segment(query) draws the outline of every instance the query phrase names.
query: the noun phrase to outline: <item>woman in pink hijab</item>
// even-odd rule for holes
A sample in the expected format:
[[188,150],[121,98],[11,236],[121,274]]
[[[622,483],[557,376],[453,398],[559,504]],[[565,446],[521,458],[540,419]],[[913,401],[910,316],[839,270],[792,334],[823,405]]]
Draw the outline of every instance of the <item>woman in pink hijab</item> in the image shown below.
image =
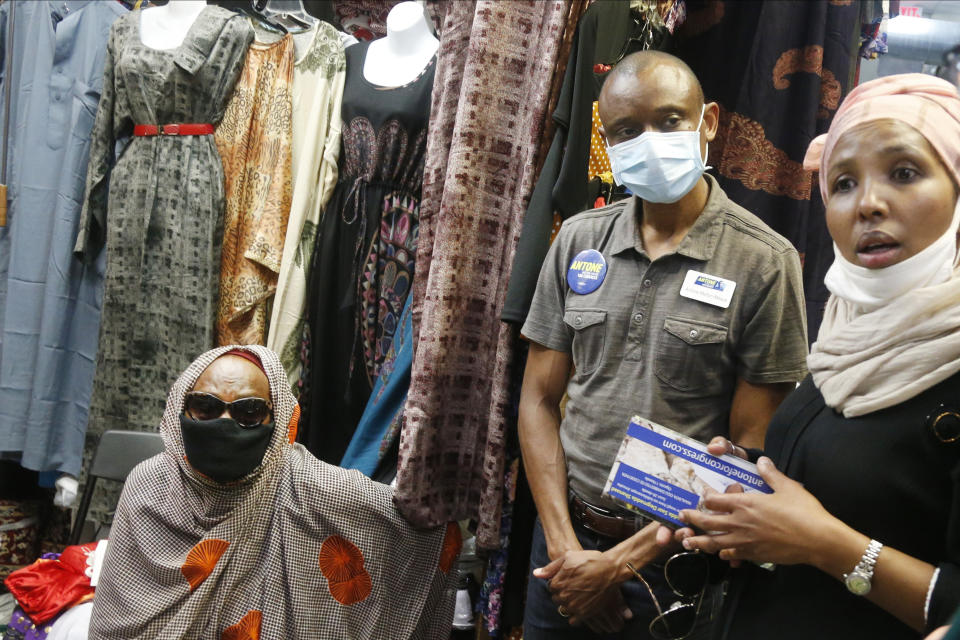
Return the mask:
[[[715,637],[730,639],[914,638],[947,623],[960,602],[960,275],[957,269],[960,171],[960,98],[954,85],[924,74],[907,74],[870,81],[853,90],[839,109],[828,133],[812,141],[804,165],[817,171],[836,258],[825,279],[831,294],[824,321],[807,362],[811,375],[786,399],[772,419],[758,468],[775,492],[770,495],[730,492],[706,497],[704,510],[683,513],[691,527],[672,533],[686,549],[716,552],[735,567]],[[710,443],[713,453],[745,453],[724,439]],[[664,528],[659,535],[664,544],[672,536]],[[771,572],[758,564],[776,563]]]

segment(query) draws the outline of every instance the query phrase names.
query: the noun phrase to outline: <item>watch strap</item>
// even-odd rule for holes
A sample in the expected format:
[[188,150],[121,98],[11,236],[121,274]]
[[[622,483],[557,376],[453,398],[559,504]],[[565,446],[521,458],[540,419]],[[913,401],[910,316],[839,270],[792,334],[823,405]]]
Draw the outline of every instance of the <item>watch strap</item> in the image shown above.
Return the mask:
[[865,596],[871,591],[872,585],[872,579],[877,560],[883,547],[881,543],[875,540],[871,540],[856,566],[848,573],[843,575],[843,580],[848,590],[856,596]]
[[855,569],[872,579],[876,562],[884,545],[876,540],[872,539],[868,545]]

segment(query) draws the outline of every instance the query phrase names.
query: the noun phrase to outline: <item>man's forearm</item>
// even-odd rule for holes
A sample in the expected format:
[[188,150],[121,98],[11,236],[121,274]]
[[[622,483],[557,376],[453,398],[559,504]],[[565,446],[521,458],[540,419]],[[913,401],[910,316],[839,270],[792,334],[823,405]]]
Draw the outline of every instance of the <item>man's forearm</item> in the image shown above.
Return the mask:
[[672,552],[657,543],[656,538],[657,531],[660,526],[658,522],[652,522],[630,537],[605,552],[615,569],[615,582],[623,582],[634,577],[632,571],[625,565],[628,561],[637,569],[653,561],[657,560],[659,556]]
[[523,460],[528,480],[544,531],[549,556],[553,560],[569,550],[582,549],[572,527],[568,504],[566,462],[559,434],[559,409],[547,406],[545,401],[521,402],[519,421],[519,434]]
[[735,444],[743,447],[762,448],[770,419],[782,401],[796,386],[792,383],[752,384],[739,377],[732,400],[729,421],[729,439]]

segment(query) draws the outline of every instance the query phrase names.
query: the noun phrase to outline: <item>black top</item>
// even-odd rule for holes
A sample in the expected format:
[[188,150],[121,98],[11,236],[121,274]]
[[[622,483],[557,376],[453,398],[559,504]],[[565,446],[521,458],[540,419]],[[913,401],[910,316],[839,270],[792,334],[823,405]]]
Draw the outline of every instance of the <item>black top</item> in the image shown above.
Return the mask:
[[[856,418],[846,418],[827,406],[809,376],[784,402],[772,418],[765,448],[778,467],[817,497],[826,509],[846,524],[888,546],[940,567],[940,575],[929,607],[928,630],[947,623],[960,600],[960,441],[946,442],[935,434],[930,417],[944,411],[960,412],[960,373],[902,404]],[[872,638],[917,638],[919,634],[865,598],[850,594],[840,581],[808,565],[780,566],[771,573],[749,565],[736,571],[715,637],[729,639],[775,638],[785,640]],[[957,426],[960,416],[954,416],[949,427]]]

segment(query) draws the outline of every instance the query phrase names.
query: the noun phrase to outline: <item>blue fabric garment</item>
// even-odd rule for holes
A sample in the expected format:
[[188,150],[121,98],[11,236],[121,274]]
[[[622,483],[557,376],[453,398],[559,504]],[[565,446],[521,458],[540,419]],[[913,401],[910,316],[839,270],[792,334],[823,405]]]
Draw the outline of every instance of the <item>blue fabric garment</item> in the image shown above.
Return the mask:
[[[0,229],[0,456],[19,459],[23,467],[39,471],[56,471],[79,475],[97,350],[105,260],[86,266],[73,256],[88,161],[90,135],[100,96],[109,26],[128,10],[118,2],[80,2],[46,1],[20,2],[16,5],[11,82],[3,81],[3,89],[12,88],[8,155],[8,226]],[[6,40],[7,2],[0,13],[0,40]]]
[[952,623],[950,626],[948,631],[942,640],[960,640],[960,610],[954,616]]
[[382,456],[394,438],[398,437],[398,422],[401,417],[411,378],[413,347],[411,296],[407,296],[401,315],[399,329],[396,333],[394,341],[387,355],[364,411],[339,466],[356,469],[368,476],[372,476]]

